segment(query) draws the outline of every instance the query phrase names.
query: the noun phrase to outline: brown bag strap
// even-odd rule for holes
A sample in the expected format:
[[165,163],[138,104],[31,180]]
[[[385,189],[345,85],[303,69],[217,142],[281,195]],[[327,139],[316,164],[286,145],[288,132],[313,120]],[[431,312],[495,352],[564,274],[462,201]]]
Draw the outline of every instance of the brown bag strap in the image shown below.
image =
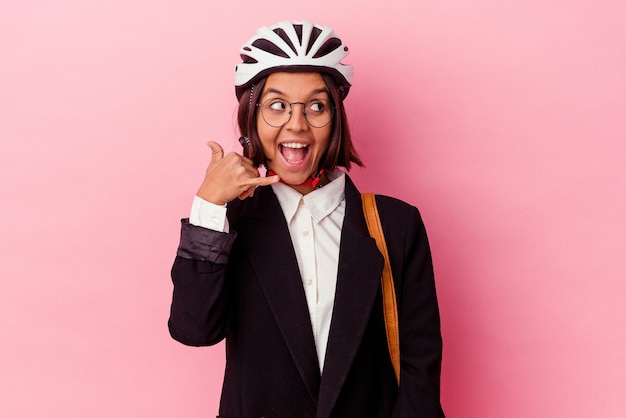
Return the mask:
[[385,260],[383,271],[381,279],[385,325],[390,356],[397,380],[399,385],[400,379],[400,358],[397,304],[394,285],[387,247],[377,208],[374,194],[370,193],[362,193],[362,199],[363,209],[370,234],[375,240],[378,248]]

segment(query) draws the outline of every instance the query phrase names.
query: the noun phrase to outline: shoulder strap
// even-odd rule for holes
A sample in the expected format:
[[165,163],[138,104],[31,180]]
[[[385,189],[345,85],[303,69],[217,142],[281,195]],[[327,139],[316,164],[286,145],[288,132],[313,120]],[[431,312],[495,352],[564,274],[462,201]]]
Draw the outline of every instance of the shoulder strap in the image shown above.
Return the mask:
[[400,377],[400,358],[397,304],[394,285],[387,247],[375,200],[375,195],[371,193],[362,193],[362,199],[363,209],[370,234],[376,241],[377,247],[384,257],[385,261],[381,280],[385,323],[388,345],[392,363],[399,385]]

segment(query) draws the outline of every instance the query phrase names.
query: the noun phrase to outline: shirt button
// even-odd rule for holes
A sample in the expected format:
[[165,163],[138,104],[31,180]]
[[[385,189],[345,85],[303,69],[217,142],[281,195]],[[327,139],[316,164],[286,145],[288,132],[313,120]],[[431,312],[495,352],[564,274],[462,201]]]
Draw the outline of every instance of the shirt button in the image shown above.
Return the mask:
[[308,237],[309,233],[309,231],[304,231],[303,234],[303,236]]
[[312,279],[308,279],[307,281],[307,285],[310,285],[308,286],[312,285]]

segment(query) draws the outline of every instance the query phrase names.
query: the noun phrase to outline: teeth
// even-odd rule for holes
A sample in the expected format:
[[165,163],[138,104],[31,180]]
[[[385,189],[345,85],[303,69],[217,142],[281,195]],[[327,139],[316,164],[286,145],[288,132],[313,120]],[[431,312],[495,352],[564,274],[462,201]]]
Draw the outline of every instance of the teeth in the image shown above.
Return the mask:
[[308,145],[300,143],[284,143],[280,145],[287,148],[297,149],[302,148],[306,148]]

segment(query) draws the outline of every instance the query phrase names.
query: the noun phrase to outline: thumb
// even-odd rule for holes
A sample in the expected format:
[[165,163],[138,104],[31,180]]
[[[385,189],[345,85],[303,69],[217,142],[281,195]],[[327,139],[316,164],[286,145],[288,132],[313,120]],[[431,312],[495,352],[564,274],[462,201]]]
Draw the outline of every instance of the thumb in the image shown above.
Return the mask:
[[219,143],[213,141],[209,141],[207,144],[211,149],[212,153],[212,157],[211,162],[215,162],[219,161],[223,158],[224,154],[224,153],[223,149]]

